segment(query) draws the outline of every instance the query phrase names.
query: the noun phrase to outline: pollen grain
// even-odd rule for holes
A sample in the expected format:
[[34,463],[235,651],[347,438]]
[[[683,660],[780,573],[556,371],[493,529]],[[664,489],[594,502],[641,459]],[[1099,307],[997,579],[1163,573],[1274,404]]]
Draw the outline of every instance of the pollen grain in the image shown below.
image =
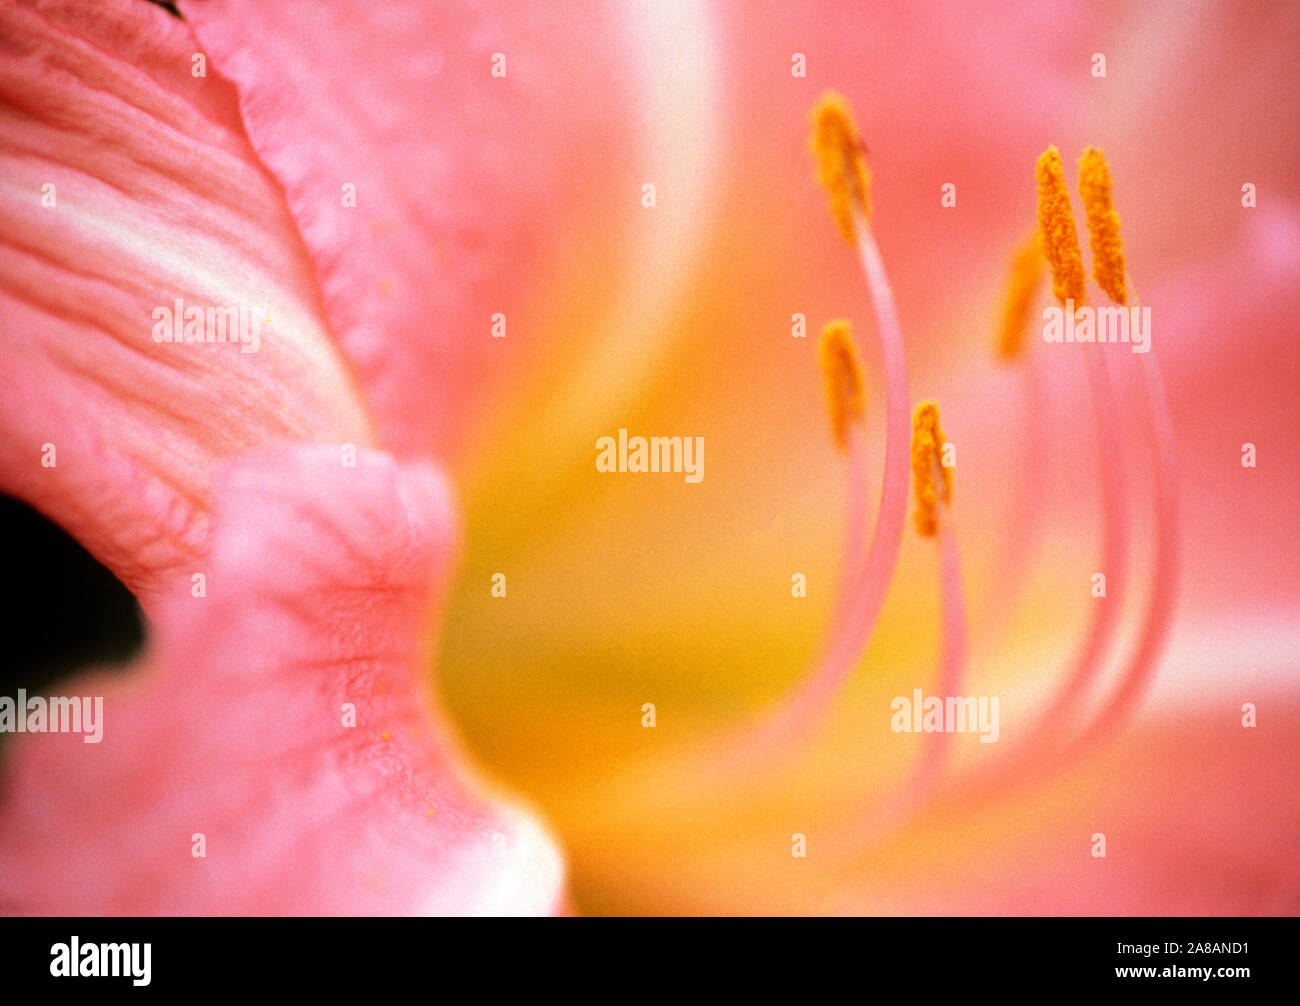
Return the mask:
[[911,462],[917,506],[915,517],[917,529],[922,536],[931,537],[937,533],[940,504],[950,504],[952,496],[952,470],[942,463],[942,451],[948,442],[940,424],[940,415],[937,401],[927,400],[918,404],[913,412]]
[[847,320],[839,319],[826,323],[820,338],[818,350],[829,411],[836,442],[842,449],[848,447],[848,434],[850,423],[862,418],[865,405],[865,390],[859,354],[851,333],[851,325]]
[[1093,275],[1097,284],[1117,305],[1127,304],[1126,264],[1120,231],[1120,218],[1113,204],[1111,173],[1102,149],[1091,147],[1086,148],[1080,160],[1079,189],[1085,211],[1092,256]]
[[1071,299],[1076,308],[1083,306],[1085,295],[1085,274],[1082,255],[1059,152],[1055,146],[1050,146],[1038,159],[1036,167],[1039,228],[1043,253],[1050,268],[1054,294],[1063,307]]
[[866,158],[866,149],[846,98],[836,92],[828,92],[819,98],[812,111],[813,126],[811,144],[818,167],[818,179],[829,193],[832,212],[846,240],[856,244],[854,212],[860,213],[864,222],[871,220],[870,182],[871,175]]

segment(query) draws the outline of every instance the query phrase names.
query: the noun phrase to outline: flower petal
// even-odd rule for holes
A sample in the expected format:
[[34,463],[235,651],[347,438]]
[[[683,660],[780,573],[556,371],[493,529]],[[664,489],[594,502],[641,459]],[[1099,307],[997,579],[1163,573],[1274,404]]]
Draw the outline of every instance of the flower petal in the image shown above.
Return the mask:
[[[6,336],[0,344],[0,376],[6,407],[0,415],[0,489],[32,502],[77,537],[151,607],[165,576],[193,564],[207,543],[209,475],[214,461],[234,450],[279,438],[370,442],[369,422],[323,322],[313,270],[277,185],[261,166],[246,140],[232,89],[218,78],[192,76],[198,47],[187,26],[152,4],[114,0],[103,4],[6,4],[0,7],[0,309]],[[188,307],[244,309],[243,344],[155,342],[155,309],[175,309],[177,297]],[[252,324],[260,326],[253,353]]]
[[[663,336],[640,329],[641,315],[656,313],[646,290],[673,289],[700,218],[703,163],[680,162],[702,147],[712,95],[695,87],[704,61],[695,37],[673,39],[679,59],[666,66],[658,33],[703,21],[660,3],[651,5],[475,3],[381,4],[357,0],[305,7],[216,2],[182,3],[182,10],[220,70],[239,90],[244,121],[260,156],[282,184],[318,269],[330,320],[357,372],[388,449],[448,455],[476,420],[499,418],[506,377],[533,392],[537,374],[515,350],[547,340],[549,353],[575,356],[578,366],[606,365],[580,393],[596,396],[612,381],[606,356],[642,358],[643,345]],[[641,204],[643,182],[658,182],[660,204],[651,215]],[[497,313],[508,323],[508,341],[491,337]],[[626,286],[643,295],[630,307],[616,296]]]
[[[561,907],[563,872],[557,848],[528,813],[478,796],[461,778],[460,760],[440,738],[440,719],[430,711],[427,678],[434,607],[446,582],[455,534],[450,494],[440,475],[428,466],[400,466],[387,456],[365,452],[348,468],[334,446],[267,448],[237,462],[218,476],[212,553],[205,569],[205,597],[187,588],[168,595],[159,610],[159,630],[148,672],[133,681],[84,679],[72,692],[105,695],[102,742],[87,745],[78,734],[30,734],[17,739],[0,826],[0,902],[13,911],[60,914],[501,913],[555,911]],[[201,835],[206,856],[193,854]]]
[[1007,802],[993,813],[932,817],[860,864],[857,884],[845,883],[826,909],[857,913],[1092,915],[1293,915],[1300,907],[1300,873],[1292,855],[1300,826],[1299,743],[1300,706],[1289,696],[1251,692],[1259,707],[1258,726],[1244,727],[1239,702],[1225,702],[1205,713],[1132,731],[1089,764],[1049,787]]

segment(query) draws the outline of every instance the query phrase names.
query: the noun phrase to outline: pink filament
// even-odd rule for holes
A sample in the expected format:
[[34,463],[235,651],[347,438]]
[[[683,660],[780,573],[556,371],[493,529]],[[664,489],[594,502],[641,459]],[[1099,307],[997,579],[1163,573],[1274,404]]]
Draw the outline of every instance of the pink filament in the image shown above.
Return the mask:
[[778,718],[788,729],[804,733],[824,711],[851,673],[871,637],[892,580],[902,538],[909,481],[909,424],[904,346],[896,307],[877,245],[867,223],[859,216],[855,216],[857,244],[877,323],[884,374],[886,408],[884,473],[880,507],[865,565],[848,583],[844,618],[832,632],[817,667],[784,703]]
[[910,434],[904,347],[895,304],[875,241],[864,219],[856,218],[862,263],[877,322],[885,382],[886,419],[884,472],[880,506],[865,562],[861,557],[867,505],[866,454],[861,422],[852,423],[849,428],[850,490],[841,591],[817,665],[771,711],[726,744],[727,753],[716,752],[717,764],[733,764],[742,757],[752,770],[807,739],[851,673],[871,637],[890,585],[902,538],[909,482]]
[[1180,531],[1177,492],[1177,446],[1162,379],[1156,362],[1149,353],[1142,358],[1142,371],[1154,442],[1156,541],[1155,576],[1137,648],[1123,675],[1120,685],[1107,704],[1077,742],[1076,751],[1081,752],[1091,747],[1107,733],[1113,731],[1136,705],[1152,676],[1172,623],[1177,590]]
[[995,597],[981,621],[989,639],[996,639],[1002,632],[1024,589],[1025,573],[1040,536],[1044,521],[1041,491],[1037,490],[1050,468],[1047,432],[1051,424],[1048,416],[1049,402],[1044,385],[1043,366],[1035,353],[1026,362],[1025,399],[1022,404],[1019,428],[1024,430],[1028,441],[1019,466],[1019,476],[1013,482],[1023,490],[1016,494],[1011,517],[1002,539],[1001,557],[994,564],[998,584],[1005,585],[1005,593]]
[[[1074,660],[1065,686],[1042,717],[1031,727],[1026,737],[992,769],[975,770],[949,787],[950,795],[967,805],[1005,793],[1006,784],[1028,785],[1054,770],[1079,753],[1079,744],[1052,757],[1043,749],[1065,730],[1063,722],[1076,705],[1080,696],[1096,676],[1105,653],[1117,631],[1127,576],[1130,515],[1124,485],[1122,440],[1114,394],[1104,357],[1091,346],[1084,349],[1098,442],[1103,501],[1102,530],[1103,541],[1102,558],[1108,593],[1096,610],[1081,649]],[[1168,431],[1168,441],[1172,446],[1172,432]],[[1141,689],[1140,681],[1130,687]],[[1166,453],[1158,442],[1159,453]],[[1138,668],[1142,675],[1150,671]]]
[[[942,639],[941,646],[940,677],[937,694],[940,698],[959,697],[966,677],[969,643],[965,595],[962,580],[961,560],[954,532],[946,523],[940,526],[941,602]],[[951,736],[944,731],[928,740],[913,786],[916,796],[926,796],[935,786],[941,777],[951,744]]]
[[[952,740],[945,731],[923,739],[923,752],[911,777],[874,803],[865,819],[855,827],[853,836],[842,836],[838,841],[845,849],[858,848],[878,840],[919,812],[939,789]],[[935,694],[941,698],[958,697],[964,686],[969,656],[969,636],[960,555],[955,535],[947,524],[940,524],[940,543],[941,648],[939,680]]]
[[[1139,700],[1152,675],[1171,626],[1177,590],[1180,537],[1177,492],[1177,446],[1160,373],[1152,355],[1146,354],[1141,362],[1154,447],[1156,555],[1152,587],[1136,650],[1124,669],[1119,687],[1085,731],[1050,758],[1038,746],[1054,723],[1053,713],[1063,713],[1068,707],[1064,697],[1077,694],[1086,682],[1081,671],[1091,677],[1097,669],[1087,660],[1088,644],[1075,665],[1075,675],[1050,712],[1035,728],[1028,743],[1021,744],[1016,755],[1009,756],[998,768],[975,779],[959,782],[953,793],[966,804],[1006,794],[1003,785],[1012,779],[1025,786],[1085,754],[1107,734],[1117,728]],[[1103,443],[1103,482],[1107,449]],[[1101,408],[1094,394],[1094,404]]]
[[1085,346],[1084,350],[1099,444],[1103,505],[1103,572],[1106,578],[1106,596],[1097,600],[1088,634],[1068,676],[1066,685],[1035,728],[1031,743],[1056,730],[1096,675],[1106,650],[1113,639],[1118,625],[1127,576],[1129,514],[1124,486],[1121,434],[1113,391],[1102,351],[1094,346]]
[[856,420],[848,425],[846,451],[849,469],[849,490],[846,516],[847,524],[840,565],[841,583],[836,605],[831,622],[830,639],[836,638],[851,615],[853,604],[853,583],[858,578],[864,559],[868,498],[867,472],[868,462],[862,421]]

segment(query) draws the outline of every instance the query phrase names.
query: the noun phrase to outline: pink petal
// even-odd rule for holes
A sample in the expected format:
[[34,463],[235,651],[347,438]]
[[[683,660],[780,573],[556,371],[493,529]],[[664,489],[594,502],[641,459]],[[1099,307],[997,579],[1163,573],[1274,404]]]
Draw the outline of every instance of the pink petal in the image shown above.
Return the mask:
[[[231,451],[278,438],[369,442],[369,423],[324,325],[313,271],[279,189],[248,147],[232,89],[214,75],[192,77],[192,55],[200,51],[187,26],[153,5],[130,0],[90,5],[0,5],[0,310],[5,336],[0,343],[0,381],[6,406],[0,414],[0,489],[30,501],[77,537],[151,606],[166,576],[190,568],[207,544],[210,471],[214,462]],[[237,344],[155,343],[153,309],[174,306],[175,297],[197,306],[237,305],[268,316],[257,353]],[[46,443],[54,445],[54,467],[42,466]],[[42,205],[42,195],[53,191],[54,205]]]
[[[1292,698],[1245,693],[1258,702],[1258,726],[1243,727],[1239,702],[1226,702],[1206,713],[1132,733],[1087,767],[1045,790],[1005,804],[997,812],[929,820],[915,831],[902,836],[865,868],[856,895],[832,904],[841,911],[929,914],[1274,915],[1300,911],[1300,872],[1293,853],[1300,829],[1300,707]],[[1096,834],[1106,836],[1105,857],[1093,855]]]
[[[490,913],[547,912],[561,908],[563,869],[552,841],[529,815],[504,803],[488,802],[460,779],[460,758],[437,736],[441,722],[427,695],[431,628],[448,574],[454,531],[450,492],[436,471],[365,451],[354,468],[342,465],[338,447],[265,449],[225,469],[217,482],[212,553],[205,566],[206,597],[182,589],[168,595],[159,608],[159,631],[148,672],[133,681],[88,678],[69,686],[65,694],[104,694],[104,734],[97,745],[71,733],[16,736],[0,825],[0,903],[19,912],[71,914]],[[356,726],[343,725],[347,703],[355,705]],[[191,854],[200,833],[206,844],[206,858]]]
[[[318,269],[330,321],[354,364],[387,445],[401,451],[442,450],[467,419],[465,404],[499,386],[504,348],[491,335],[493,314],[505,313],[511,338],[526,337],[525,310],[547,295],[539,285],[553,256],[578,233],[603,235],[611,259],[627,251],[608,228],[593,225],[608,213],[608,191],[622,192],[622,206],[636,208],[640,177],[613,178],[638,125],[626,103],[627,39],[615,33],[614,12],[603,5],[389,4],[358,1],[305,7],[217,2],[182,5],[204,47],[239,91],[243,117],[258,152],[281,183]],[[494,53],[504,55],[506,77],[492,77]],[[344,185],[355,185],[355,207],[343,206]]]

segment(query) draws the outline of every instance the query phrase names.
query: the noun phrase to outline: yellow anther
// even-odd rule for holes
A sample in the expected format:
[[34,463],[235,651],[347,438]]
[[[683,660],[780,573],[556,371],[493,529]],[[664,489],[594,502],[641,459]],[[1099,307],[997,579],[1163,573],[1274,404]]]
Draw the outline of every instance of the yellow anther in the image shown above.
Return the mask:
[[917,506],[915,517],[917,529],[921,535],[931,537],[937,533],[939,506],[950,504],[952,494],[952,470],[942,463],[943,450],[948,441],[941,427],[938,403],[928,400],[918,404],[913,415],[911,453],[911,463]]
[[842,448],[847,448],[849,423],[862,417],[865,404],[865,393],[859,354],[852,337],[850,322],[842,319],[829,322],[824,328],[819,341],[819,355],[832,425],[837,443]]
[[1042,249],[1051,271],[1054,295],[1064,307],[1066,300],[1073,300],[1075,308],[1083,306],[1085,295],[1085,272],[1076,227],[1072,213],[1059,151],[1051,145],[1038,159],[1036,169],[1038,201],[1038,218]]
[[866,157],[866,148],[859,133],[847,100],[836,92],[827,92],[820,97],[812,111],[813,126],[811,146],[818,165],[818,178],[830,195],[832,213],[847,241],[856,243],[853,215],[856,210],[866,222],[871,218],[870,186],[871,176]]
[[1091,147],[1086,148],[1080,160],[1079,190],[1083,202],[1089,234],[1094,279],[1099,287],[1117,304],[1124,305],[1127,301],[1126,266],[1120,231],[1120,218],[1113,205],[1111,174],[1102,149]]
[[1041,248],[1039,235],[1036,230],[1022,243],[1013,256],[1010,277],[1006,289],[999,329],[998,350],[1001,356],[1008,359],[1018,356],[1023,347],[1024,337],[1030,326],[1034,302],[1041,285],[1045,269],[1045,263]]

